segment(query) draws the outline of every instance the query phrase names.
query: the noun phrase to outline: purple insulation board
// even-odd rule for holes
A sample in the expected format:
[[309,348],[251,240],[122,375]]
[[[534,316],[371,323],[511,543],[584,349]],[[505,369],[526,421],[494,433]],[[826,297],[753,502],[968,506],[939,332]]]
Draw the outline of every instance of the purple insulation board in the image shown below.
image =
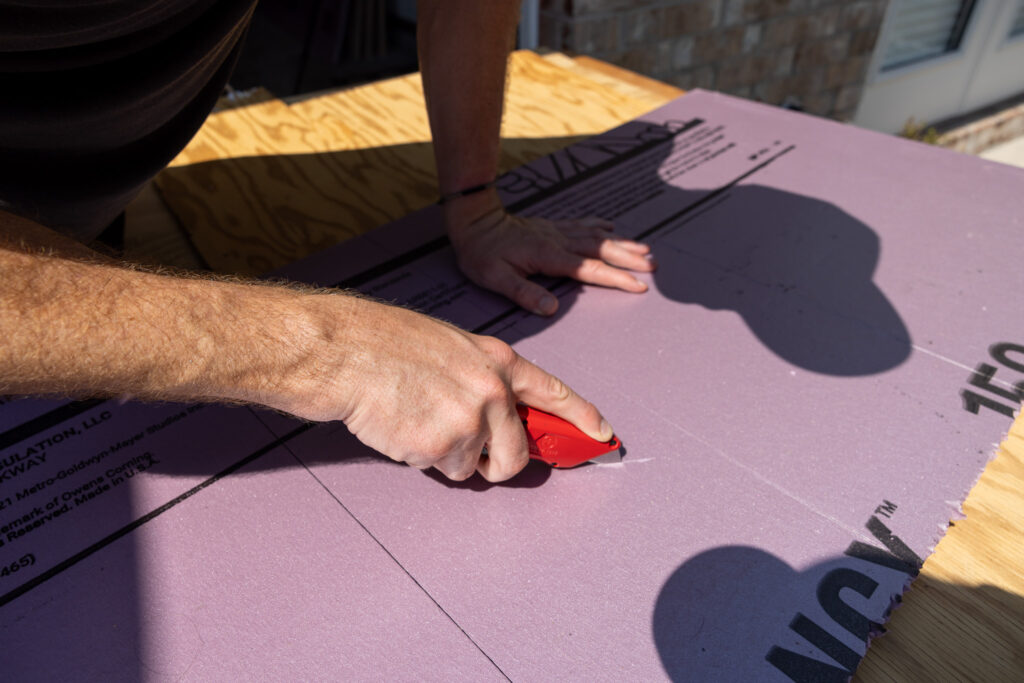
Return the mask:
[[0,404],[0,633],[3,671],[14,679],[153,680],[265,679],[548,680],[844,680],[852,672],[896,600],[939,539],[1009,426],[1024,386],[1024,324],[1013,301],[1024,284],[1019,254],[1024,178],[1020,170],[812,117],[698,91],[609,132],[505,175],[498,184],[509,207],[528,216],[609,218],[622,235],[650,242],[660,264],[644,296],[544,279],[562,301],[558,316],[542,320],[472,286],[458,273],[436,209],[429,209],[284,269],[292,279],[361,289],[500,338],[598,404],[625,445],[623,462],[556,471],[536,462],[507,484],[456,483],[388,461],[360,444],[341,424],[308,425],[271,413],[240,408],[21,400]]

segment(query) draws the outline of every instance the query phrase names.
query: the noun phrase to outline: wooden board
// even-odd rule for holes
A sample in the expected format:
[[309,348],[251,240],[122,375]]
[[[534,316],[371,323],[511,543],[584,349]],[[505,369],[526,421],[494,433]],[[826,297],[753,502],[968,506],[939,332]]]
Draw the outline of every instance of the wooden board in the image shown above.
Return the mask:
[[[154,182],[146,184],[125,210],[124,258],[133,262],[151,265],[167,266],[187,270],[202,270],[210,268],[203,260],[177,218],[170,210],[157,191]],[[254,88],[246,91],[231,90],[217,101],[214,112],[249,106],[277,99],[266,88]]]
[[364,188],[385,172],[374,165],[368,169],[358,153],[332,152],[329,140],[313,124],[290,110],[280,99],[214,115],[187,148],[155,181],[165,200],[183,224],[204,260],[216,271],[252,275],[269,271],[301,256],[326,247],[389,219],[389,212],[365,198]]
[[990,463],[962,506],[967,517],[953,524],[928,560],[887,626],[889,632],[872,643],[856,674],[855,681],[1007,681],[1024,679],[1024,416],[1018,416],[994,460]]
[[570,57],[562,53],[555,52],[544,56],[545,60],[564,69],[577,73],[596,83],[614,90],[635,100],[650,102],[652,106],[658,106],[685,93],[682,89],[650,78],[629,70],[586,56]]
[[208,268],[174,215],[168,208],[152,183],[148,183],[125,209],[124,258],[129,261],[150,265],[168,266],[188,270],[202,270]]

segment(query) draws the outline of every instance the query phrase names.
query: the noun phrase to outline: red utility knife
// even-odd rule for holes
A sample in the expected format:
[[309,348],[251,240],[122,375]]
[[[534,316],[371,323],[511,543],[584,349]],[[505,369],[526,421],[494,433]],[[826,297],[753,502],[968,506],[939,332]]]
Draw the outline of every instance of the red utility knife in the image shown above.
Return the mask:
[[601,462],[618,462],[622,459],[619,450],[622,443],[615,437],[604,443],[591,438],[570,423],[556,416],[534,408],[520,404],[516,408],[527,432],[530,457],[544,462],[556,468],[571,468],[599,457]]

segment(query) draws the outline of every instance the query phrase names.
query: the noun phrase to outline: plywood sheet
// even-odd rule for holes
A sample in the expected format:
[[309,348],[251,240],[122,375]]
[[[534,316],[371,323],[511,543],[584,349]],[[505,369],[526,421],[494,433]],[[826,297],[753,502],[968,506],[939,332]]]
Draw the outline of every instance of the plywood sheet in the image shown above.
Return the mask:
[[[436,202],[437,188],[428,122],[418,73],[307,100],[290,106],[278,99],[213,114],[190,144],[155,181],[163,197],[189,234],[206,263],[218,271],[257,276]],[[529,52],[517,52],[510,59],[500,167],[503,172],[547,154],[584,136],[599,133],[654,107],[651,94],[639,100],[550,63]]]
[[856,681],[958,679],[964,680],[1015,680],[1024,668],[1024,589],[1024,572],[1021,567],[1019,538],[1024,527],[1024,418],[1017,418],[1007,438],[964,504],[966,518],[953,524],[925,565],[899,609],[894,612],[887,635],[873,643],[857,671]]

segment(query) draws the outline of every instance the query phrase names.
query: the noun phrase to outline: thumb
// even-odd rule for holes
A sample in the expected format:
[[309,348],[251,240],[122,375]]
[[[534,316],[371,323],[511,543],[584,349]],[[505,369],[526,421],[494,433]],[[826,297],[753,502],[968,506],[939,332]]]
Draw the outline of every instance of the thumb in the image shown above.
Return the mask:
[[555,313],[559,306],[557,298],[543,287],[529,280],[517,272],[509,264],[502,262],[494,266],[490,273],[483,277],[479,283],[483,286],[505,296],[523,308],[541,316],[549,316]]

